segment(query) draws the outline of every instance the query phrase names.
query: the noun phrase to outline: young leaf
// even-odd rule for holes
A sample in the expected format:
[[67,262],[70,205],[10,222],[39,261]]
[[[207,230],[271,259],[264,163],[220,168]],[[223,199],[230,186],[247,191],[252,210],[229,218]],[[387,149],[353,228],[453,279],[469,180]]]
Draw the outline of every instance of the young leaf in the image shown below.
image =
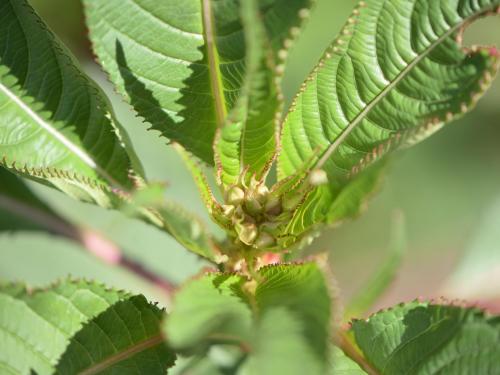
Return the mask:
[[[140,115],[165,137],[180,144],[188,151],[210,164],[214,163],[212,146],[216,128],[223,125],[227,115],[237,104],[246,76],[245,62],[247,53],[244,33],[240,18],[240,0],[215,1],[209,0],[164,1],[161,7],[149,0],[84,0],[85,10],[95,52],[111,79]],[[284,43],[290,28],[300,23],[299,10],[309,5],[309,0],[260,0],[260,7],[267,33],[276,54]]]
[[237,183],[244,172],[251,176],[255,173],[256,179],[261,180],[270,167],[276,153],[277,143],[277,127],[282,109],[277,94],[279,89],[275,83],[274,60],[270,54],[271,50],[264,26],[260,18],[257,0],[249,0],[241,3],[241,18],[245,33],[246,53],[245,60],[246,74],[238,101],[228,117],[224,126],[219,130],[214,148],[218,174],[219,184],[229,185]]
[[482,374],[495,373],[500,363],[500,324],[497,318],[489,317],[477,309],[417,302],[407,303],[382,311],[365,320],[354,321],[352,327],[356,343],[364,355],[381,373],[389,375],[407,373],[431,374],[440,373],[465,373]]
[[0,108],[0,163],[11,171],[55,187],[78,199],[94,202],[107,207],[114,206],[116,202],[111,189],[130,190],[134,186],[130,175],[137,174],[136,179],[142,173],[124,132],[114,118],[104,95],[80,70],[68,52],[42,22],[25,0],[18,1],[6,0],[0,6]]
[[200,354],[206,352],[210,345],[219,344],[231,344],[239,348],[246,359],[242,362],[239,374],[263,374],[268,373],[285,374],[322,373],[326,370],[328,359],[328,345],[330,332],[330,300],[323,275],[314,263],[301,265],[271,266],[258,270],[258,283],[254,295],[251,284],[242,276],[218,274],[210,274],[189,283],[175,297],[173,310],[164,326],[169,343],[175,349]]
[[279,180],[292,175],[319,150],[319,154],[313,166],[314,171],[320,169],[326,173],[328,184],[321,187],[323,198],[310,198],[300,213],[296,221],[300,226],[301,217],[308,217],[312,223],[333,222],[344,218],[335,201],[366,167],[397,148],[415,143],[431,134],[445,123],[467,112],[475,103],[489,85],[498,68],[498,54],[495,48],[480,48],[464,49],[458,41],[465,27],[479,17],[494,13],[500,4],[499,0],[475,2],[453,2],[389,0],[362,1],[335,42],[328,49],[297,95],[287,115],[282,136],[282,149],[278,163]]
[[[57,365],[66,374],[67,365],[74,355],[75,346],[80,350],[90,350],[78,357],[78,361],[73,363],[75,369],[86,370],[88,374],[96,373],[92,367],[82,366],[89,362],[89,355],[93,355],[94,365],[102,364],[101,370],[120,368],[112,366],[128,365],[133,360],[138,369],[149,369],[153,366],[165,368],[172,364],[174,357],[158,339],[153,347],[163,354],[152,359],[145,344],[154,338],[159,337],[158,322],[162,314],[158,308],[145,302],[144,297],[113,290],[96,283],[66,280],[47,289],[39,290],[29,290],[18,284],[7,285],[0,288],[0,367],[7,373],[28,373],[32,370],[41,375],[55,373]],[[106,351],[111,343],[118,344],[112,351]],[[150,373],[164,374],[163,370]],[[87,341],[90,334],[93,340]],[[58,365],[62,355],[63,361]],[[95,355],[100,349],[104,350]]]

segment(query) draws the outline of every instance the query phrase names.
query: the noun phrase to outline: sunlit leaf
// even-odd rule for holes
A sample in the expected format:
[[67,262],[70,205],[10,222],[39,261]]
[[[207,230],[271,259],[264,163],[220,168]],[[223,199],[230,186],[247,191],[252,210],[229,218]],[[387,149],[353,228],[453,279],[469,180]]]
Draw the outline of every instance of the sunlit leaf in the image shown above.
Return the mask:
[[0,108],[0,164],[15,173],[55,187],[78,199],[94,202],[107,207],[116,206],[116,199],[112,190],[128,191],[134,188],[133,177],[139,179],[142,172],[125,133],[114,117],[105,97],[98,87],[85,76],[69,53],[43,23],[25,0],[5,0],[0,6]]

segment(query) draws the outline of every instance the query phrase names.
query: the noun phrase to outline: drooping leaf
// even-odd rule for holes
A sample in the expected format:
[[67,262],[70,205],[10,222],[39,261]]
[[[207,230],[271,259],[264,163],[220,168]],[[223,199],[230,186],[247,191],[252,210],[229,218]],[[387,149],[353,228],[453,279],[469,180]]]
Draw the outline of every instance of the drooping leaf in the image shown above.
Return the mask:
[[125,133],[116,120],[104,95],[92,81],[82,73],[69,53],[43,23],[26,1],[5,0],[0,6],[0,108],[0,163],[9,170],[21,175],[55,187],[78,199],[94,202],[107,207],[116,206],[116,198],[112,193],[112,189],[127,191],[133,189],[132,175],[139,179],[142,172]]
[[[85,0],[86,15],[95,52],[111,79],[140,115],[165,137],[180,144],[187,150],[208,163],[213,165],[213,154],[212,145],[216,129],[224,123],[227,115],[236,105],[246,77],[246,42],[240,16],[240,0],[212,1],[208,0],[164,1],[160,7],[156,1],[146,0],[109,1],[105,0]],[[290,29],[300,24],[299,10],[309,6],[309,0],[262,0],[258,3],[270,42],[276,54],[284,45]]]
[[407,373],[424,374],[434,374],[438,373],[449,374],[463,373],[484,374],[497,373],[500,365],[500,326],[498,318],[487,316],[478,309],[447,305],[438,305],[427,303],[413,302],[400,305],[378,313],[365,320],[353,321],[352,329],[357,344],[368,361],[382,373],[387,375]]
[[[0,288],[0,367],[4,373],[27,374],[34,370],[39,375],[55,373],[56,369],[65,374],[86,370],[88,374],[96,373],[95,368],[86,365],[102,365],[101,370],[124,369],[133,362],[133,370],[145,374],[147,369],[160,368],[164,371],[148,372],[152,374],[164,374],[166,368],[172,364],[174,357],[160,340],[153,339],[159,337],[159,323],[162,313],[156,306],[148,304],[142,296],[133,296],[125,292],[112,290],[96,283],[67,280],[45,289],[31,290],[17,284],[6,285]],[[75,372],[67,371],[69,365],[74,366]],[[162,355],[150,357],[153,350]],[[110,352],[109,348],[111,344],[117,344]],[[75,357],[76,350],[82,355]]]
[[[319,154],[311,169],[323,169],[329,182],[314,191],[289,225],[297,227],[292,234],[297,235],[303,232],[302,221],[307,220],[310,226],[315,223],[334,223],[357,211],[354,206],[364,201],[363,197],[372,191],[373,184],[367,184],[366,191],[356,188],[356,196],[347,212],[345,190],[358,178],[366,179],[365,168],[396,149],[413,144],[427,137],[444,124],[468,111],[487,88],[498,68],[498,54],[495,48],[463,48],[457,41],[466,26],[479,17],[493,13],[500,4],[498,0],[481,1],[385,0],[362,1],[335,42],[330,46],[297,95],[287,115],[282,136],[282,149],[278,163],[279,180],[292,175],[319,150]],[[375,181],[378,174],[373,173],[369,179]],[[336,203],[342,197],[343,204]]]
[[328,346],[330,331],[330,300],[323,275],[316,265],[307,263],[302,265],[270,266],[259,270],[257,286],[254,294],[251,283],[241,276],[218,274],[210,274],[189,283],[175,296],[173,309],[164,326],[170,345],[175,349],[198,354],[205,353],[212,344],[231,344],[240,349],[245,358],[241,364],[238,374],[301,374],[305,373],[320,374],[326,371],[328,360]]

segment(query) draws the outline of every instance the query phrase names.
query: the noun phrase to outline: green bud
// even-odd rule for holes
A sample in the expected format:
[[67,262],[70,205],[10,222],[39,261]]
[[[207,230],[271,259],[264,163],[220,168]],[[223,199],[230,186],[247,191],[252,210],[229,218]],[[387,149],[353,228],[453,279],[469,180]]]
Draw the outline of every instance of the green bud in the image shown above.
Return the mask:
[[269,192],[269,190],[265,184],[261,184],[257,186],[255,194],[257,198],[261,203],[265,201],[267,199]]
[[279,197],[271,196],[267,201],[264,208],[266,213],[271,216],[275,216],[279,215],[282,211],[282,207],[280,198]]
[[226,193],[226,202],[231,205],[238,205],[242,203],[244,201],[245,195],[244,191],[240,188],[236,186],[232,186]]
[[224,215],[229,216],[233,215],[233,214],[235,211],[235,206],[233,205],[223,205],[222,207]]
[[252,245],[255,241],[258,235],[258,230],[256,225],[254,224],[242,224],[238,229],[237,227],[239,238],[240,240],[247,245]]
[[245,207],[250,215],[256,215],[262,213],[262,209],[263,209],[262,205],[256,197],[252,196],[251,196],[246,199],[245,203]]

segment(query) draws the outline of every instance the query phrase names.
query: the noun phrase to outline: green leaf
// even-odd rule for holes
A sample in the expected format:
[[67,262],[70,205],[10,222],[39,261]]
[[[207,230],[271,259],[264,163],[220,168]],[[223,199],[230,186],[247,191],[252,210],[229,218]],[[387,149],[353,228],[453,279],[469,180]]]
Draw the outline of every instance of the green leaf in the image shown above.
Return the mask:
[[[1,373],[26,374],[33,370],[39,375],[55,373],[56,369],[63,373],[81,373],[77,369],[89,374],[95,373],[96,366],[102,365],[101,370],[123,369],[125,374],[131,362],[135,373],[156,367],[163,371],[148,372],[154,374],[164,374],[166,367],[172,364],[174,357],[159,339],[158,322],[163,313],[155,306],[148,304],[142,296],[133,296],[125,292],[112,290],[99,284],[83,281],[66,280],[47,289],[29,290],[18,284],[10,284],[0,288],[0,366]],[[157,351],[160,356],[151,357],[152,350]],[[74,366],[75,372],[69,371],[67,366]],[[154,345],[145,346],[154,339]],[[116,345],[110,351],[111,344]]]
[[206,352],[212,345],[231,344],[240,349],[242,355],[246,357],[241,364],[238,374],[289,374],[318,373],[324,373],[328,362],[328,349],[330,334],[330,299],[323,275],[315,264],[308,263],[300,265],[269,266],[258,271],[258,284],[253,294],[254,285],[242,276],[221,274],[210,274],[189,283],[175,296],[173,309],[164,326],[169,343],[174,349],[200,354]]
[[182,290],[175,295],[174,307],[164,326],[169,343],[174,349],[184,351],[197,351],[204,350],[213,343],[224,342],[241,343],[248,342],[252,323],[252,315],[244,296],[242,288],[245,281],[243,277],[235,275],[213,274],[207,274],[201,278],[188,283]]
[[304,331],[308,341],[308,345],[313,349],[318,359],[322,360],[326,358],[328,350],[331,309],[331,300],[324,276],[315,263],[306,263],[299,265],[295,264],[263,267],[258,274],[263,278],[256,289],[255,298],[260,312],[264,315],[269,310],[280,307],[285,307],[296,315],[300,322],[305,323]]
[[147,302],[143,296],[137,296],[118,302],[89,322],[71,339],[71,343],[57,365],[57,374],[115,374],[165,374],[168,368],[174,364],[176,358],[174,353],[168,349],[159,330],[160,321],[163,314],[161,310]]
[[358,364],[351,359],[345,355],[343,351],[337,347],[333,347],[331,350],[331,362],[330,375],[363,375],[367,374]]
[[353,322],[352,329],[357,344],[368,361],[382,373],[387,375],[408,373],[423,374],[453,374],[460,373],[483,374],[496,373],[500,365],[500,321],[494,317],[488,317],[478,309],[447,305],[439,305],[422,302],[412,302],[379,312],[368,319]]
[[[371,191],[374,184],[365,182],[367,191],[358,188],[349,209],[344,209],[348,198],[344,192],[359,178],[365,179],[367,175],[361,174],[367,167],[396,149],[413,144],[430,135],[444,124],[468,111],[488,87],[498,68],[499,56],[495,48],[474,48],[466,51],[456,40],[468,24],[482,16],[494,13],[500,1],[494,0],[476,2],[452,0],[445,3],[431,0],[368,0],[360,3],[338,38],[326,51],[296,97],[287,115],[282,136],[282,149],[278,162],[279,180],[294,174],[319,151],[311,170],[323,170],[327,176],[328,184],[317,189],[322,191],[313,195],[304,206],[310,213],[300,212],[290,225],[300,226],[292,232],[296,235],[301,233],[300,223],[305,217],[311,225],[317,223],[334,223],[350,215]],[[376,180],[378,174],[373,174],[369,179]],[[341,196],[342,204],[336,203]]]
[[42,22],[25,0],[6,0],[0,6],[1,21],[0,32],[0,116],[0,163],[8,169],[21,175],[55,187],[76,198],[109,207],[117,205],[112,189],[127,191],[133,189],[133,179],[129,176],[139,179],[142,172],[130,146],[127,136],[115,119],[104,95],[90,79],[83,74],[69,53]]
[[267,38],[265,29],[260,17],[257,0],[242,1],[241,8],[241,18],[245,33],[246,53],[245,60],[246,74],[238,101],[229,115],[225,125],[221,129],[215,144],[215,158],[217,166],[219,184],[229,185],[237,183],[244,173],[250,176],[254,174],[256,179],[261,180],[269,169],[277,151],[277,131],[282,110],[277,94],[279,89],[275,83],[274,60],[270,54],[270,43]]
[[[228,113],[237,105],[246,77],[246,48],[245,37],[240,17],[240,0],[213,1],[209,0],[164,1],[161,7],[151,0],[85,0],[86,15],[95,52],[111,79],[140,115],[165,137],[180,144],[188,151],[210,164],[214,163],[212,145],[217,127],[222,126]],[[300,24],[299,10],[310,5],[308,0],[261,0],[259,4],[268,36],[276,54],[285,43],[290,28]]]
[[283,374],[298,375],[310,373],[311,374],[324,374],[324,367],[314,351],[309,345],[308,341],[304,337],[304,325],[295,315],[288,310],[279,306],[278,308],[269,309],[265,315],[261,318],[255,332],[254,350],[240,372],[243,375],[274,374]]

